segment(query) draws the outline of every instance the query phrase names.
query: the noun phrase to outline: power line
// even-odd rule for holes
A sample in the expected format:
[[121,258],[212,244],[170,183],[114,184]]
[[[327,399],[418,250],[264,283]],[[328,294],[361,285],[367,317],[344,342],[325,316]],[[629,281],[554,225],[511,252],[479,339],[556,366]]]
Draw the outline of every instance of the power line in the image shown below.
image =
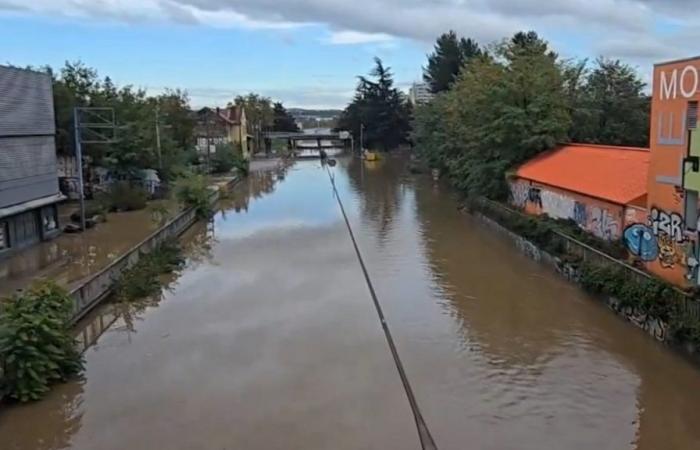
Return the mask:
[[425,450],[437,450],[437,447],[427,426],[424,420],[399,355],[379,301],[375,291],[348,218],[336,187],[334,176],[331,173],[330,169],[326,167],[331,183],[335,197],[338,203],[351,239],[356,255],[358,259],[368,288],[372,299],[394,361],[409,402],[414,418],[422,449]]

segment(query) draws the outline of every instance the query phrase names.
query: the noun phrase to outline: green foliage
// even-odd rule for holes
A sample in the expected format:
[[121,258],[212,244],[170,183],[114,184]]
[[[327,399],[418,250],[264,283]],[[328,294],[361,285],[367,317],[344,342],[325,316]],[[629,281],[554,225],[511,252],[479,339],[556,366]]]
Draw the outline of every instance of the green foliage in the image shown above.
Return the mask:
[[628,275],[622,268],[602,265],[584,264],[580,266],[580,281],[583,287],[591,292],[602,294],[618,299],[623,307],[632,307],[644,313],[668,322],[676,316],[676,310],[682,305],[683,295],[668,284],[652,278],[641,281]]
[[[375,66],[370,75],[374,81],[360,75],[355,95],[353,99],[343,112],[338,120],[337,128],[349,131],[353,134],[358,143],[366,148],[385,150],[390,150],[408,141],[408,135],[410,128],[411,107],[403,94],[394,87],[393,75],[390,68],[384,66],[380,58],[375,58]],[[360,143],[361,133],[364,138],[364,142]],[[363,126],[364,132],[360,133]]]
[[423,78],[430,86],[433,93],[437,93],[448,90],[457,78],[463,66],[469,62],[473,57],[479,57],[484,54],[477,43],[471,39],[458,38],[454,31],[450,31],[441,35],[437,40],[432,54],[428,55],[428,64],[424,71]]
[[210,202],[211,191],[204,176],[196,174],[191,174],[176,181],[175,188],[176,198],[187,207],[194,207],[199,217],[204,218],[209,217],[212,212],[212,208]]
[[[698,301],[685,295],[670,284],[654,278],[631,277],[628,271],[615,264],[581,262],[578,256],[567,254],[561,240],[556,237],[555,232],[562,232],[563,227],[571,227],[567,223],[525,215],[488,201],[480,200],[470,200],[467,205],[469,209],[478,211],[522,237],[532,242],[550,254],[558,256],[565,262],[578,268],[579,281],[584,288],[591,293],[609,296],[617,299],[622,307],[630,307],[639,312],[664,321],[668,324],[671,338],[677,343],[690,343],[700,347],[700,323],[695,314],[686,311],[684,305],[688,302],[692,303]],[[591,240],[587,242],[591,246],[609,254],[611,244],[589,235]]]
[[115,294],[117,299],[125,301],[131,301],[141,299],[155,294],[159,292],[162,287],[158,276],[181,269],[184,263],[180,248],[176,242],[166,242],[148,254],[142,255],[138,262],[132,267],[123,273],[119,281],[115,290]]
[[299,132],[300,130],[297,124],[295,119],[284,107],[282,103],[276,102],[273,106],[273,123],[272,130],[278,132]]
[[216,174],[227,173],[235,168],[239,174],[247,175],[249,170],[249,161],[240,154],[240,152],[235,151],[233,145],[228,143],[226,144],[220,144],[216,146],[216,152],[212,155],[211,162],[211,171]]
[[6,300],[0,304],[0,399],[4,396],[23,402],[38,399],[49,390],[49,385],[64,380],[82,371],[82,361],[70,331],[70,320],[74,303],[67,292],[52,282],[43,282],[34,285],[24,294]]
[[[462,67],[459,77],[430,103],[417,108],[413,125],[413,139],[417,152],[431,167],[438,168],[465,194],[500,199],[507,198],[508,190],[503,174],[541,152],[568,140],[619,145],[648,145],[649,99],[644,92],[644,84],[632,68],[617,61],[599,59],[591,72],[587,69],[587,61],[575,63],[559,60],[557,53],[550,49],[548,43],[532,32],[519,32],[493,49],[492,55],[473,54]],[[456,37],[453,33],[441,36],[442,46],[455,53]],[[437,53],[429,56],[429,68],[436,57]]]
[[[116,135],[116,142],[109,144],[87,144],[83,146],[84,153],[91,158],[93,164],[106,167],[119,174],[132,175],[143,169],[158,168],[162,181],[170,181],[176,174],[177,168],[187,162],[187,153],[194,144],[194,120],[191,114],[187,93],[180,90],[166,90],[164,94],[154,97],[148,96],[145,90],[126,86],[118,88],[108,76],[101,80],[97,71],[80,62],[67,63],[57,74],[49,68],[54,80],[53,87],[57,129],[57,148],[60,153],[73,154],[73,109],[77,106],[106,107],[113,108],[119,131]],[[159,157],[157,148],[156,125],[160,133],[161,152]]]
[[211,171],[216,174],[227,173],[231,171],[236,166],[237,155],[232,144],[228,143],[223,144],[219,144],[216,146],[216,150],[211,157]]
[[619,145],[649,146],[649,131],[650,97],[644,92],[645,84],[633,68],[619,61],[598,58],[591,72],[585,70],[585,62],[568,68],[567,75],[569,80],[571,109],[573,118],[570,137],[573,141]]
[[99,198],[100,203],[109,211],[130,211],[139,210],[145,208],[147,204],[147,193],[141,188],[134,186],[127,182],[115,182],[109,187],[108,191]]
[[419,107],[414,122],[414,140],[418,154],[435,167],[447,174],[458,189],[470,196],[485,196],[498,199],[506,198],[508,191],[505,176],[507,170],[564,140],[570,125],[570,118],[564,94],[564,81],[555,55],[548,49],[548,45],[533,33],[527,33],[495,47],[494,57],[486,55],[472,58],[450,90],[441,94],[430,104]]

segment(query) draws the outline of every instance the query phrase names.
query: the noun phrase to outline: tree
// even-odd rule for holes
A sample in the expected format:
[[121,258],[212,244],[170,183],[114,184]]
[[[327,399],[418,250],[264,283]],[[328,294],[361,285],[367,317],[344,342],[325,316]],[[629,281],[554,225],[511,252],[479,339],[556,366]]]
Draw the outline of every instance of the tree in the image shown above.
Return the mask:
[[250,93],[245,96],[237,96],[234,100],[234,105],[244,107],[246,116],[249,126],[249,130],[254,137],[255,143],[255,149],[260,149],[262,146],[262,133],[271,130],[274,122],[274,116],[271,99],[254,93]]
[[501,199],[508,194],[505,175],[508,170],[565,139],[570,123],[570,115],[566,100],[564,79],[556,55],[548,49],[548,44],[531,34],[518,33],[514,38],[495,47],[495,59],[485,55],[473,59],[465,68],[451,90],[442,93],[430,104],[419,107],[414,125],[414,138],[418,152],[433,166],[446,172],[458,188],[469,195],[484,195]]
[[279,102],[275,102],[273,106],[273,125],[272,127],[273,131],[282,132],[299,132],[300,130],[296,122],[294,117],[284,108],[283,104]]
[[649,128],[650,98],[644,91],[645,85],[633,68],[617,60],[598,58],[593,69],[587,77],[579,95],[574,101],[572,106],[574,121],[569,135],[573,141],[599,143],[622,145],[649,146]]
[[482,55],[482,51],[477,43],[471,39],[458,39],[457,35],[454,31],[450,31],[441,35],[437,40],[432,54],[428,55],[428,65],[424,70],[424,80],[429,83],[433,92],[438,93],[446,90],[453,84],[464,64],[473,58]]
[[359,75],[355,96],[351,102],[342,113],[338,121],[337,128],[350,131],[359,140],[361,127],[364,127],[364,144],[371,148],[379,148],[385,151],[394,148],[407,141],[410,125],[411,108],[405,96],[393,86],[393,76],[389,67],[385,67],[380,58],[375,58],[375,67],[369,74],[372,79]]
[[[142,169],[159,169],[161,179],[168,180],[174,177],[187,162],[187,154],[192,150],[194,123],[191,114],[187,93],[180,90],[168,90],[156,97],[148,96],[145,90],[126,86],[118,88],[108,76],[100,82],[97,71],[79,62],[66,62],[57,77],[49,67],[45,70],[52,75],[57,133],[57,148],[60,153],[74,154],[73,109],[78,106],[97,107],[108,107],[114,110],[117,128],[116,141],[108,144],[87,144],[83,146],[84,153],[91,164],[107,167],[117,173],[127,176],[137,176]],[[160,156],[156,134],[156,119],[160,135]]]

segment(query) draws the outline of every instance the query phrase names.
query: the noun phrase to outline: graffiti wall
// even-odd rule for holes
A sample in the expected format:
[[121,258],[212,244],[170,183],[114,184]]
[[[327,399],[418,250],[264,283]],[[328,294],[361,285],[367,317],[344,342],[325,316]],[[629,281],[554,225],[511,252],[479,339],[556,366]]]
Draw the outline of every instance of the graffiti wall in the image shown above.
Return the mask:
[[678,213],[661,209],[653,206],[648,215],[646,223],[632,223],[624,231],[623,240],[629,252],[634,256],[646,264],[649,270],[673,282],[683,285],[695,284],[698,278],[698,248],[697,241],[690,239],[690,235],[684,232],[684,222],[682,216]]
[[625,222],[625,213],[622,206],[610,203],[575,193],[562,190],[521,179],[511,180],[511,203],[530,214],[539,215],[544,214],[557,219],[573,220],[582,228],[603,239],[610,240],[619,239],[622,235]]

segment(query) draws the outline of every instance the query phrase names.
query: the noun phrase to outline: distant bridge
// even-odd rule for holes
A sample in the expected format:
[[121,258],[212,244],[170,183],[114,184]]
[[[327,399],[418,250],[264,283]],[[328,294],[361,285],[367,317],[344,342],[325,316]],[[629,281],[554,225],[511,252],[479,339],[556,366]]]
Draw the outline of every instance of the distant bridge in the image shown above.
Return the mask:
[[[352,136],[349,132],[341,131],[339,132],[303,133],[304,132],[267,132],[263,133],[266,148],[271,148],[271,140],[281,140],[286,141],[290,150],[303,149],[311,149],[315,148],[319,150],[325,148],[354,147]],[[298,145],[302,142],[315,142],[317,145]]]

